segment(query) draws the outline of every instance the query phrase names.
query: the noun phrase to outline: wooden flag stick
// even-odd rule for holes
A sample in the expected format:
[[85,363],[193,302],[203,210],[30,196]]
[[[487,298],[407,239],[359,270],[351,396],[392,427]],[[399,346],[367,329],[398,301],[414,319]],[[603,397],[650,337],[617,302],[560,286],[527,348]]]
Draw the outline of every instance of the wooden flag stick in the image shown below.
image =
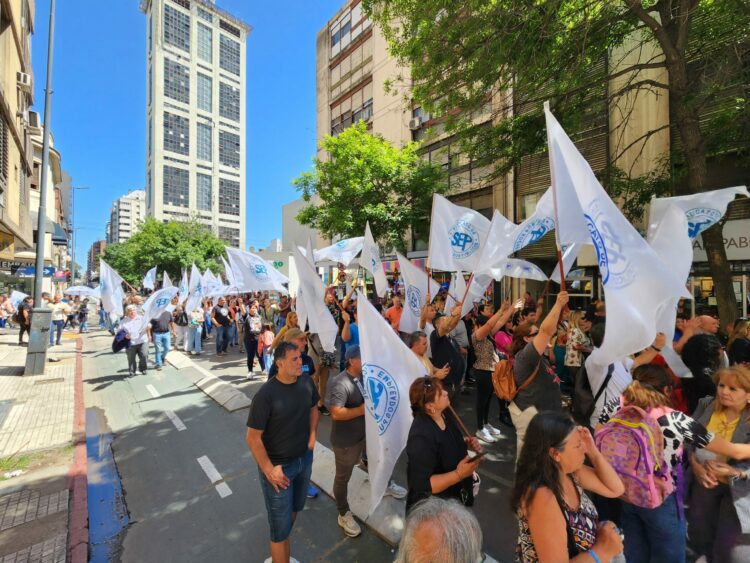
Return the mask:
[[462,299],[459,303],[462,305],[467,297],[473,281],[474,275],[474,273],[472,273],[467,283],[466,289],[464,295]]
[[466,437],[471,438],[472,434],[468,430],[462,420],[450,404],[448,408],[456,420]]

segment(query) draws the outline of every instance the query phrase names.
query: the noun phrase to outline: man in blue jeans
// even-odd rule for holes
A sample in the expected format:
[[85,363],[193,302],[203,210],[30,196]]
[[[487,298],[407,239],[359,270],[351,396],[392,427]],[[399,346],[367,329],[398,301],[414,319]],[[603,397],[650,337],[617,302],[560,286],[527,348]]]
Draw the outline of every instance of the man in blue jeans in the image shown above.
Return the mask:
[[225,355],[229,344],[229,328],[232,322],[233,322],[229,315],[229,310],[224,297],[220,297],[217,301],[217,305],[212,309],[210,319],[211,323],[215,326],[215,334],[216,352],[217,356]]
[[302,374],[302,363],[300,350],[293,343],[283,342],[275,350],[274,361],[279,373],[261,387],[253,399],[248,419],[247,443],[257,464],[269,521],[271,558],[266,559],[266,563],[297,562],[290,555],[289,536],[298,513],[304,508],[310,476],[319,414],[317,407],[319,396],[315,385],[310,377]]
[[169,311],[163,311],[160,315],[151,320],[147,328],[149,337],[154,343],[155,349],[155,366],[157,371],[161,371],[165,357],[170,350],[171,342],[170,335],[176,336],[176,328],[173,319],[173,314]]

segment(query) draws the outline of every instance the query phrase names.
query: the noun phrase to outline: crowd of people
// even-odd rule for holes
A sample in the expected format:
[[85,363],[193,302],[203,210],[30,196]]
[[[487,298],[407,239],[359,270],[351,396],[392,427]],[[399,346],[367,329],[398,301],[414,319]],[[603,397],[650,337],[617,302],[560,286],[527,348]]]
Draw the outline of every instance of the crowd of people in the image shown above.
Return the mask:
[[[424,367],[410,387],[409,398],[414,416],[406,447],[407,489],[391,481],[386,494],[406,500],[407,523],[396,560],[421,561],[428,552],[434,561],[475,561],[481,558],[482,531],[470,510],[481,490],[478,469],[489,447],[500,439],[516,437],[516,475],[510,502],[518,522],[518,561],[610,561],[622,553],[628,562],[684,562],[688,556],[710,562],[750,562],[750,461],[750,367],[749,321],[741,318],[723,330],[714,316],[677,314],[672,343],[661,333],[642,353],[615,361],[604,373],[588,373],[586,359],[605,339],[606,303],[597,300],[584,310],[569,310],[567,292],[560,292],[545,309],[545,299],[526,295],[515,302],[479,302],[464,316],[460,302],[447,309],[443,291],[425,300],[417,332],[400,331],[404,297],[398,293],[371,301]],[[342,283],[329,288],[324,299],[338,326],[335,353],[324,351],[318,338],[299,324],[294,298],[258,293],[205,299],[190,311],[178,297],[172,310],[152,319],[143,331],[143,297],[133,293],[126,298],[123,318],[115,322],[100,309],[100,324],[125,342],[130,375],[160,369],[173,346],[189,354],[202,354],[211,338],[217,356],[245,354],[249,379],[267,378],[254,397],[247,422],[247,442],[257,464],[269,519],[272,561],[291,561],[289,537],[297,514],[317,491],[309,481],[319,416],[330,416],[335,468],[333,492],[343,533],[353,538],[362,532],[348,504],[348,484],[357,465],[366,471],[365,402],[354,284],[347,292]],[[87,331],[88,300],[44,296],[53,312],[49,343],[59,343],[59,334],[69,324]],[[0,327],[12,322],[19,327],[19,342],[28,329],[33,302],[29,297],[15,310],[0,296]],[[495,379],[505,361],[510,364],[517,392],[508,402],[496,396]],[[470,431],[452,407],[467,393],[475,395]],[[666,345],[675,350],[689,373],[677,376],[661,352]]]

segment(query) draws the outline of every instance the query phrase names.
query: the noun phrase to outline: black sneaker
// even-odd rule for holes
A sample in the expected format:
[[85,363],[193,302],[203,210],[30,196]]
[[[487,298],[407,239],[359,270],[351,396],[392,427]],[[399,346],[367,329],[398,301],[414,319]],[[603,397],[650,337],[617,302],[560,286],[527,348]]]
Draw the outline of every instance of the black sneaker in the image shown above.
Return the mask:
[[325,416],[330,416],[330,411],[324,406],[319,406],[318,409],[321,414]]

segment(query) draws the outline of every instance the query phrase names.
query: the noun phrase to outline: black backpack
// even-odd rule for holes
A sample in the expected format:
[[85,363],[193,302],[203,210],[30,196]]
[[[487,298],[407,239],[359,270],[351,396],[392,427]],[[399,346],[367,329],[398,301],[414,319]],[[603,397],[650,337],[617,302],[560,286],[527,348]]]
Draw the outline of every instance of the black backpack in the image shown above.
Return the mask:
[[603,393],[612,377],[614,369],[614,364],[610,364],[605,378],[600,387],[594,395],[591,387],[586,369],[584,364],[579,369],[575,376],[574,385],[574,390],[571,407],[571,413],[574,420],[579,424],[586,427],[590,427],[590,418],[595,408],[596,403]]

